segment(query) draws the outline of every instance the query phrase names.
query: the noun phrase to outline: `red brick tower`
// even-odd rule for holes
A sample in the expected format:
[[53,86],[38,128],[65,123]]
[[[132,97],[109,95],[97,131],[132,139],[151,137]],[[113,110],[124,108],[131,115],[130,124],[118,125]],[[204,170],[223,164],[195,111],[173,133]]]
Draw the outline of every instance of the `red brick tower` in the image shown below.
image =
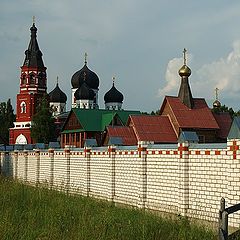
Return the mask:
[[10,128],[10,138],[9,140],[10,144],[32,144],[33,141],[30,135],[30,130],[32,122],[32,117],[36,112],[36,108],[40,99],[46,94],[47,88],[46,68],[44,65],[42,58],[42,53],[39,48],[36,35],[37,29],[34,22],[30,29],[31,33],[31,37],[30,42],[28,48],[25,52],[25,58],[22,68],[21,66],[20,85],[20,93],[17,94],[16,109],[16,121],[14,124],[14,128]]

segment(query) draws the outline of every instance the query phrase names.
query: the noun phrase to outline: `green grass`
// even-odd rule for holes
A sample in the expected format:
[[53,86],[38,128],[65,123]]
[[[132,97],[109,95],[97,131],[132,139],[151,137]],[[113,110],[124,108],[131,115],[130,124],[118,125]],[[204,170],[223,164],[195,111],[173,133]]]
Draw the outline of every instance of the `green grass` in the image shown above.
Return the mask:
[[194,239],[205,240],[216,239],[216,235],[209,229],[192,224],[185,218],[165,219],[155,215],[138,210],[115,207],[110,203],[80,196],[68,196],[62,193],[42,188],[37,188],[25,185],[0,177],[0,239],[3,240],[7,239],[12,240],[48,239],[65,240],[72,239],[70,240],[81,239],[85,240],[106,239],[134,239],[138,240],[151,239],[176,240],[186,239],[189,240]]

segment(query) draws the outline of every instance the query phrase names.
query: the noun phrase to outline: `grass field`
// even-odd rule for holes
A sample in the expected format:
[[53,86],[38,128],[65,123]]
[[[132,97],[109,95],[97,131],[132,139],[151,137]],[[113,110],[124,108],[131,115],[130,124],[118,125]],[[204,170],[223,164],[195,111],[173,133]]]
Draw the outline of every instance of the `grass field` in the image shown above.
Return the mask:
[[180,240],[184,239],[189,240],[194,239],[205,240],[216,239],[216,235],[209,229],[189,223],[188,219],[182,218],[175,218],[174,220],[166,219],[160,217],[140,210],[116,207],[110,203],[80,196],[68,196],[62,193],[41,188],[26,186],[20,183],[12,182],[11,180],[0,177],[0,239],[3,240],[7,239],[11,240],[54,239],[58,240],[62,239],[67,240],[84,239],[82,240],[109,239],[131,239],[140,240],[149,239]]

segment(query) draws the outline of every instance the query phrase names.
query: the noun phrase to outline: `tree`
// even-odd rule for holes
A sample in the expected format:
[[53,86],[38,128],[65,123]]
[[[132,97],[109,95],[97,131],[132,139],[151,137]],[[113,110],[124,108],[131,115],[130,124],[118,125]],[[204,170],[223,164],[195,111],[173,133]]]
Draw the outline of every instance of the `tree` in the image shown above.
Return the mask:
[[43,97],[39,104],[37,108],[37,113],[33,116],[31,132],[31,137],[37,142],[46,143],[46,144],[55,139],[55,130],[54,118],[52,118],[52,110],[49,105],[49,103],[46,97],[47,96]]
[[8,144],[9,140],[9,128],[10,128],[14,126],[13,122],[15,121],[15,114],[14,114],[10,99],[9,98],[7,102],[1,102],[0,105],[0,143],[7,144]]
[[213,108],[212,111],[212,112],[216,113],[227,112],[230,114],[231,118],[232,118],[237,115],[239,115],[239,110],[238,112],[234,112],[234,111],[230,106],[230,108],[225,105],[223,105],[217,108]]

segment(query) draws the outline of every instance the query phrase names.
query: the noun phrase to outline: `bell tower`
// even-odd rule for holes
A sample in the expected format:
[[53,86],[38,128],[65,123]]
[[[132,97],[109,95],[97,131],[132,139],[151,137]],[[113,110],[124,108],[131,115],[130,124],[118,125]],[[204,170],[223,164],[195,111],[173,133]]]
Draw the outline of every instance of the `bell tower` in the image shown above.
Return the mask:
[[36,112],[36,108],[38,104],[41,99],[47,92],[47,85],[46,68],[44,65],[42,57],[42,53],[39,48],[37,40],[37,29],[35,25],[35,19],[33,16],[33,23],[30,29],[31,35],[29,44],[28,48],[25,52],[25,57],[22,67],[21,65],[20,82],[20,91],[17,95],[16,108],[16,121],[14,124],[14,128],[10,128],[10,144],[32,144],[33,142],[30,132],[32,122],[32,117]]

